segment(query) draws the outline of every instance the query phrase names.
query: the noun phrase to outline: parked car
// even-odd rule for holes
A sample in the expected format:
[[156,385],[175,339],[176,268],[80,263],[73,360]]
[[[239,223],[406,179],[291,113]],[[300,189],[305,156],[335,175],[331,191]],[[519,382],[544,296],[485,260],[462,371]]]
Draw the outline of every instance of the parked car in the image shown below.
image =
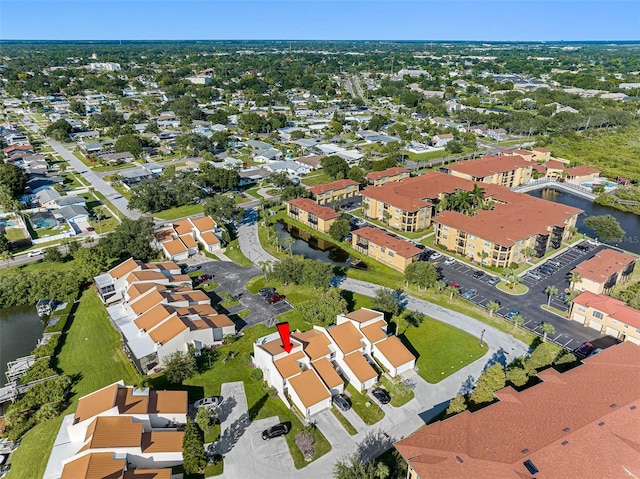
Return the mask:
[[577,250],[584,252],[589,251],[589,249],[590,249],[588,245],[581,243],[583,244],[578,244],[576,247]]
[[204,275],[200,275],[198,278],[201,282],[211,280],[212,278],[213,277],[209,274],[202,274]]
[[382,404],[387,404],[389,403],[391,399],[389,393],[385,390],[381,388],[376,388],[372,389],[371,394]]
[[589,357],[596,355],[603,351],[603,349],[601,348],[597,348],[593,350],[588,356]]
[[430,257],[430,259],[435,260],[436,260],[442,257],[442,254],[438,252],[433,252]]
[[276,294],[276,289],[272,287],[264,287],[266,288],[261,288],[258,292],[258,294],[265,298],[274,294]]
[[267,303],[268,304],[274,304],[283,300],[284,298],[285,300],[285,296],[279,294],[275,294],[266,298],[265,300]]
[[585,357],[587,356],[594,351],[594,346],[589,342],[584,342],[583,344],[574,350],[575,353],[580,356]]
[[520,314],[519,310],[515,309],[512,309],[505,317],[508,319],[513,319],[515,316]]
[[559,268],[561,265],[560,261],[552,259],[548,260],[547,263],[551,265]]
[[87,228],[86,226],[86,231],[89,232],[93,232],[94,230],[94,228],[90,226],[88,226]]
[[341,410],[346,411],[350,409],[351,405],[347,399],[342,395],[337,395],[333,397],[333,404]]
[[262,440],[269,440],[280,436],[285,435],[289,432],[289,426],[283,423],[279,423],[267,429],[262,432]]
[[550,276],[554,272],[552,269],[540,267],[537,271],[542,274],[546,276]]
[[452,281],[446,281],[447,285],[454,288],[460,288],[460,284],[456,283]]
[[477,270],[477,271],[474,272],[472,276],[474,276],[472,277],[478,279],[482,277],[483,277],[485,273],[482,271]]
[[183,271],[185,275],[196,271],[199,269],[200,269],[200,265],[193,265],[189,266],[186,266]]
[[461,294],[462,297],[466,299],[470,299],[477,295],[477,290],[473,289],[468,289]]
[[501,280],[499,277],[493,276],[488,280],[488,284],[493,285],[497,285]]
[[537,280],[542,280],[542,276],[538,273],[534,271],[530,271],[526,274],[529,276]]
[[350,234],[347,235],[342,238],[342,241],[347,242],[352,242],[352,235]]
[[36,250],[28,253],[28,256],[31,257],[39,256],[44,254],[43,250]]
[[447,258],[444,262],[445,265],[451,265],[455,264],[456,260],[453,258]]
[[217,407],[221,404],[223,400],[223,396],[212,396],[210,397],[206,397],[202,399],[198,400],[194,403],[194,407],[197,409],[200,407],[204,407],[208,409]]

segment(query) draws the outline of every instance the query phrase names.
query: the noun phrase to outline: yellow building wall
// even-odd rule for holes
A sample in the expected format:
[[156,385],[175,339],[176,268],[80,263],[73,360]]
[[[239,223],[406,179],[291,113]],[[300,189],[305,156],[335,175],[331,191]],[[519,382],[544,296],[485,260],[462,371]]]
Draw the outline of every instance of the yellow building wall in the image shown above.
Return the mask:
[[351,197],[353,197],[357,195],[359,191],[358,185],[350,185],[350,186],[336,190],[331,190],[321,194],[317,195],[315,199],[318,204],[323,205],[328,205],[334,202]]
[[298,209],[298,214],[296,215],[291,212],[291,205],[287,204],[287,212],[288,216],[298,221],[313,229],[324,233],[328,233],[331,226],[338,217],[327,220],[321,218],[317,218],[317,223],[311,222],[309,213],[299,208]]
[[386,265],[391,267],[397,271],[404,272],[405,268],[415,260],[415,257],[405,258],[395,253],[395,251],[380,246],[370,241],[368,242],[368,246],[367,250],[356,245],[360,237],[354,234],[352,240],[353,245],[356,250],[365,254],[369,257]]
[[[363,213],[365,217],[372,218],[383,222],[391,228],[401,231],[418,231],[428,228],[431,223],[431,207],[424,207],[413,217],[414,223],[407,222],[409,217],[405,211],[384,203],[375,199],[367,197],[363,197]],[[387,207],[388,217],[384,216],[385,206]]]

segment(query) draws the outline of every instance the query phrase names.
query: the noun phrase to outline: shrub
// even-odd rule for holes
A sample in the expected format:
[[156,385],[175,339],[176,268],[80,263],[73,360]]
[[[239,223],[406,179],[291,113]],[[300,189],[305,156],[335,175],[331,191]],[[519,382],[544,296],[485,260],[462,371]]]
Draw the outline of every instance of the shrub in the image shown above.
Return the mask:
[[262,380],[263,378],[263,372],[261,369],[257,368],[256,368],[252,370],[250,374],[251,379],[258,381]]

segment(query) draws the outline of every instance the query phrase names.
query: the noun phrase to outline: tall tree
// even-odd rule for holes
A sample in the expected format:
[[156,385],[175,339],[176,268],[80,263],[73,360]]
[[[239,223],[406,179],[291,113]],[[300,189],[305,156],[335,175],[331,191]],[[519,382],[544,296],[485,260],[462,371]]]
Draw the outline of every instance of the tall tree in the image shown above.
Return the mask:
[[181,384],[183,381],[196,374],[197,370],[195,357],[190,352],[176,351],[163,360],[164,373],[168,381],[174,384]]
[[381,462],[366,460],[357,452],[339,460],[334,464],[333,471],[333,479],[387,479],[389,475],[389,470],[387,466]]
[[12,196],[16,198],[23,194],[25,188],[27,183],[28,175],[26,174],[24,169],[9,163],[0,163],[0,185],[6,187]]
[[113,232],[101,239],[99,245],[103,246],[106,253],[109,257],[116,258],[122,258],[130,256],[143,261],[148,261],[155,257],[156,253],[151,246],[153,235],[154,224],[152,219],[148,217],[143,217],[137,220],[126,218],[117,226]]
[[544,322],[540,327],[541,332],[542,330],[543,336],[543,342],[546,342],[547,336],[555,333],[556,331],[554,325],[550,323]]
[[379,288],[375,290],[375,295],[372,301],[372,305],[373,309],[386,313],[393,316],[399,313],[401,308],[400,304],[399,291],[386,288]]
[[183,439],[183,463],[184,471],[188,474],[202,474],[207,463],[207,456],[204,447],[204,439],[203,434],[196,423],[189,418],[187,422]]
[[349,234],[351,230],[348,218],[340,217],[334,221],[331,225],[329,229],[329,234],[334,240],[338,241]]
[[404,273],[405,283],[415,285],[420,289],[428,288],[434,285],[438,279],[439,274],[436,266],[433,262],[417,261],[407,266]]
[[204,205],[204,213],[212,217],[218,224],[225,224],[234,221],[241,221],[244,215],[244,209],[236,205],[234,199],[224,195],[216,195],[213,197],[207,198]]
[[495,363],[484,371],[479,378],[470,397],[471,401],[476,404],[480,404],[490,402],[495,399],[494,393],[505,386],[506,382],[506,376],[502,364],[498,363]]
[[558,289],[555,285],[550,285],[545,288],[544,292],[548,295],[547,306],[549,306],[552,297],[558,294]]
[[495,301],[489,301],[486,306],[486,308],[489,312],[491,318],[494,314],[496,312],[501,308],[500,304],[499,304]]

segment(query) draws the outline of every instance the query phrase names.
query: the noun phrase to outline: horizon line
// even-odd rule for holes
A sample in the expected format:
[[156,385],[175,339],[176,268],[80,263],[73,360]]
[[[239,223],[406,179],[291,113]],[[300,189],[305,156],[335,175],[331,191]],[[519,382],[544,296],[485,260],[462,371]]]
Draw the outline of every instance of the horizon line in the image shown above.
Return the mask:
[[234,41],[245,42],[392,42],[415,42],[422,43],[435,42],[439,43],[452,42],[456,42],[479,43],[483,42],[500,43],[618,43],[622,42],[627,43],[640,42],[640,38],[634,39],[615,39],[593,40],[584,39],[576,40],[520,40],[516,39],[510,40],[472,39],[359,39],[285,39],[231,38],[205,39],[207,38],[191,39],[136,39],[126,38],[119,39],[115,38],[105,39],[0,39],[0,43],[9,42],[117,42],[121,41],[132,42],[195,42],[199,41],[212,42]]

